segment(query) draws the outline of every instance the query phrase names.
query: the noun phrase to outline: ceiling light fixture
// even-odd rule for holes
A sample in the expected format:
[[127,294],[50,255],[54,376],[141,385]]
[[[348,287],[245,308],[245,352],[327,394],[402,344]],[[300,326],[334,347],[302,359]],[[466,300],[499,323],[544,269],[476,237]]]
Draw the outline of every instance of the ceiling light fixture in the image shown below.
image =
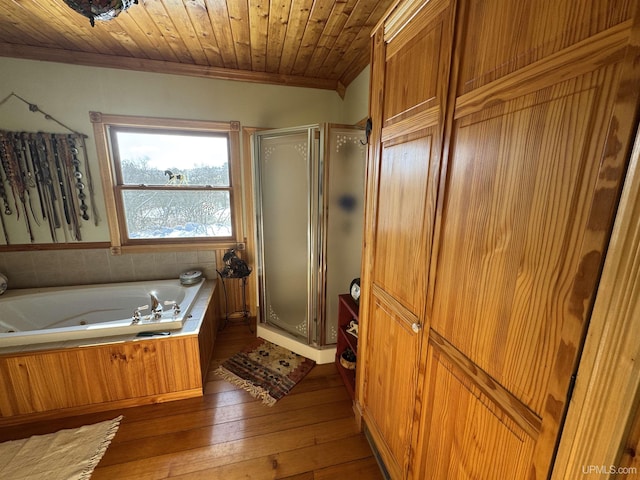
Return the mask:
[[110,20],[118,16],[121,12],[126,10],[133,5],[138,3],[138,0],[64,0],[69,7],[88,18],[93,28],[95,20],[105,21]]

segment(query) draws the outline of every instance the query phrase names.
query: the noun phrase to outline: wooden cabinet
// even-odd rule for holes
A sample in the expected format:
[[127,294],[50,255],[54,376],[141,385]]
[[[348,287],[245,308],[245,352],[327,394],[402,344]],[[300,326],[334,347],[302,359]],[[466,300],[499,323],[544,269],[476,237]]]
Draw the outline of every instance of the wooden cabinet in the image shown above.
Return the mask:
[[374,35],[371,93],[371,113],[374,123],[368,166],[364,261],[361,307],[361,349],[361,360],[358,366],[358,397],[364,420],[393,478],[402,478],[410,468],[417,401],[421,394],[420,373],[425,367],[422,353],[424,348],[428,281],[442,145],[443,114],[446,101],[453,26],[453,10],[448,1],[429,3],[418,16],[420,20],[408,29],[379,29]]
[[341,362],[341,355],[349,348],[357,357],[358,349],[358,337],[347,331],[353,321],[359,323],[359,308],[351,296],[347,294],[339,295],[338,308],[338,330],[336,346],[336,366],[351,397],[354,398],[355,394],[356,374],[356,370],[345,367]]
[[373,126],[368,162],[357,395],[360,411],[392,478],[548,478],[603,262],[636,123],[639,93],[634,44],[639,34],[638,1],[595,0],[577,4],[573,1],[435,0],[400,2],[378,26],[373,36],[370,103]]

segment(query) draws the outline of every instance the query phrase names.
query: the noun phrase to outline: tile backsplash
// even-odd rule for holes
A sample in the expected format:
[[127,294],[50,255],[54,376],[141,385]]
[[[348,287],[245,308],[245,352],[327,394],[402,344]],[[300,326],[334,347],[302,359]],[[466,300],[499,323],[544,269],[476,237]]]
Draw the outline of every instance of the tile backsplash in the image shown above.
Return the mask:
[[131,253],[114,256],[110,254],[109,249],[79,249],[77,250],[47,250],[0,253],[0,270],[8,279],[8,289],[122,282],[159,279],[178,278],[180,273],[190,270],[201,270],[206,278],[216,279],[216,264],[215,253],[213,249],[182,252],[140,253]]

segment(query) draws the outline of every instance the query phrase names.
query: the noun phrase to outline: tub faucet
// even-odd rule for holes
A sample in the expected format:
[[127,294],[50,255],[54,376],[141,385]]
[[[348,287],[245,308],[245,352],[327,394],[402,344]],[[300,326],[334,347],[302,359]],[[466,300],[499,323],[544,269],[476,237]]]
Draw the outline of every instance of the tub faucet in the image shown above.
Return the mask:
[[151,302],[151,314],[154,319],[158,319],[161,317],[163,310],[162,306],[160,302],[154,293],[149,293]]

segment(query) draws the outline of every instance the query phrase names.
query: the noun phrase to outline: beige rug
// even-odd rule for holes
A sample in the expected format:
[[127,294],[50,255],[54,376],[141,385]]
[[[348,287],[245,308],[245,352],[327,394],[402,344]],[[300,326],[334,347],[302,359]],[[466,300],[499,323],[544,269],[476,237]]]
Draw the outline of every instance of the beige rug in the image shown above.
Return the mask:
[[0,480],[78,480],[89,479],[94,469],[102,457],[118,429],[122,416],[115,419],[74,429],[63,430],[47,435],[34,436],[24,439],[5,442],[0,444]]

